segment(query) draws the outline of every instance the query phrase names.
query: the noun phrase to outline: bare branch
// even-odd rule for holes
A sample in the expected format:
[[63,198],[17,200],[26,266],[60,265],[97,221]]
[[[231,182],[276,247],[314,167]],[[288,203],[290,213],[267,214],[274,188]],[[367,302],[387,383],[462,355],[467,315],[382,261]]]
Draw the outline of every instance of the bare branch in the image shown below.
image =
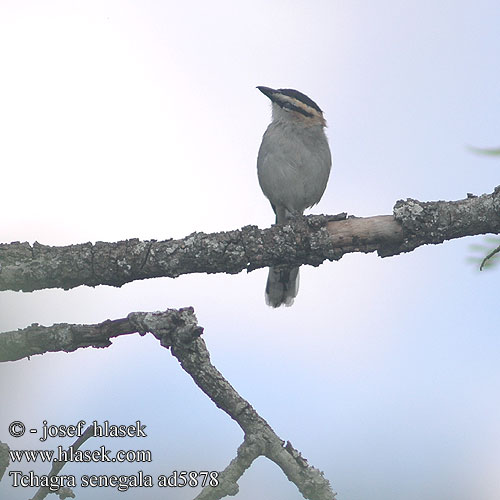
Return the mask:
[[57,247],[25,243],[0,244],[0,290],[17,290],[30,291],[46,288],[60,288],[69,289],[80,285],[95,286],[101,284],[117,286],[136,280],[158,277],[174,277],[190,273],[237,273],[280,264],[300,265],[305,264],[317,266],[326,260],[339,260],[346,252],[376,252],[383,257],[411,251],[421,245],[441,243],[446,240],[479,234],[500,233],[500,185],[492,194],[455,201],[420,202],[412,199],[396,202],[393,215],[358,218],[341,216],[311,216],[297,219],[286,226],[275,226],[262,230],[255,226],[246,226],[239,230],[209,234],[194,233],[180,240],[144,241],[134,239],[113,243],[99,242]]
[[170,348],[173,355],[180,361],[181,365],[203,392],[221,409],[240,425],[248,440],[257,440],[262,447],[262,454],[275,462],[282,470],[290,481],[294,483],[305,498],[313,500],[333,500],[335,496],[328,482],[320,471],[309,465],[289,443],[285,447],[283,441],[277,436],[269,425],[253,408],[250,403],[241,397],[210,361],[210,355],[201,336],[202,330],[198,325],[192,309],[185,309],[181,321],[172,322],[171,317],[161,313],[131,313],[128,317],[137,327],[138,331],[151,331],[160,341],[162,346]]
[[[70,450],[73,450],[73,452],[79,449],[81,445],[85,443],[89,438],[93,436],[93,426],[89,425],[85,430],[81,436],[73,443],[67,451],[67,456],[71,455],[70,454]],[[50,477],[57,476],[67,462],[65,461],[56,461],[52,467],[48,475]],[[31,500],[43,500],[52,491],[46,487],[40,487],[36,494]],[[69,488],[65,488],[65,490],[62,495],[58,496],[65,498],[70,497],[74,498],[74,495]],[[58,490],[56,493],[57,494],[61,493]]]
[[[241,397],[231,385],[211,363],[209,353],[201,336],[203,329],[198,324],[192,308],[172,309],[162,312],[134,312],[124,318],[95,325],[56,325],[50,328],[33,325],[23,330],[0,334],[0,360],[18,359],[33,354],[47,351],[72,351],[80,347],[108,347],[112,337],[137,332],[143,335],[149,331],[158,339],[163,347],[168,348],[202,391],[221,409],[240,425],[245,434],[245,439],[238,451],[238,455],[221,474],[221,488],[208,487],[199,494],[200,499],[217,499],[237,491],[237,480],[258,456],[265,456],[275,462],[282,470],[290,481],[294,483],[305,498],[313,500],[332,500],[336,497],[323,473],[308,464],[289,442],[285,444],[274,432],[267,422],[254,410],[250,403]],[[42,347],[44,335],[51,339]]]
[[107,347],[111,345],[110,338],[121,335],[135,333],[136,331],[126,317],[113,321],[107,320],[100,324],[90,325],[66,324],[68,323],[55,324],[50,327],[41,326],[35,323],[26,328],[0,334],[0,361],[14,361],[37,354],[42,354],[46,352],[71,352],[83,347]]
[[489,259],[493,259],[494,256],[500,252],[500,246],[497,246],[497,247],[487,254],[482,261],[480,265],[480,270],[482,271],[485,266],[489,263],[491,263],[494,261]]
[[9,448],[7,444],[3,443],[0,440],[0,482],[10,462],[9,455]]
[[193,500],[218,500],[226,496],[234,496],[240,491],[237,482],[243,474],[251,465],[255,459],[262,455],[262,443],[252,435],[246,435],[244,441],[237,450],[237,455],[230,463],[225,470],[220,473],[218,478],[219,484],[216,489],[209,486],[205,487]]

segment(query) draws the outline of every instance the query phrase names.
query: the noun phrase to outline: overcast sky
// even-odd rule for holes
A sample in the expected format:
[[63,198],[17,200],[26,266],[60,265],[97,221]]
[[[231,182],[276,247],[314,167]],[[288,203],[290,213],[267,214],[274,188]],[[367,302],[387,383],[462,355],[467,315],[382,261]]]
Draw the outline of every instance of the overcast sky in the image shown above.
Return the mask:
[[[454,200],[490,192],[499,184],[500,160],[473,154],[467,147],[500,147],[500,4],[496,0],[252,1],[46,1],[0,0],[0,242],[25,241],[54,245],[139,238],[157,240],[182,237],[194,231],[231,230],[250,224],[268,227],[275,217],[257,182],[256,157],[261,138],[270,118],[270,104],[255,86],[293,87],[312,97],[325,112],[333,159],[331,178],[323,199],[311,213],[347,213],[359,216],[390,214],[397,199]],[[264,304],[265,269],[237,275],[194,275],[130,283],[119,289],[106,287],[0,293],[0,332],[34,324],[94,323],[136,312],[193,305],[215,365],[284,440],[288,440],[330,480],[339,500],[497,500],[500,496],[500,354],[498,284],[500,270],[480,273],[468,260],[483,236],[420,248],[409,254],[383,259],[371,254],[349,254],[338,262],[302,268],[299,294],[293,307],[274,310]],[[243,438],[240,428],[203,395],[173,357],[151,337],[126,336],[107,349],[49,354],[0,366],[0,440],[19,450],[68,445],[72,439],[42,444],[27,436],[16,440],[7,434],[7,424],[16,419],[39,428],[44,419],[55,425],[105,419],[117,424],[146,423],[149,438],[105,441],[109,449],[151,449],[152,464],[66,466],[65,474],[167,474],[174,470],[221,470],[230,462]],[[299,500],[302,496],[275,465],[261,457],[241,479],[239,499]],[[76,489],[78,500],[130,498],[186,500],[195,496],[195,489],[129,491]],[[0,498],[29,499],[35,491],[12,487],[7,475],[0,484]],[[21,469],[47,472],[48,465],[23,463]],[[89,441],[85,448],[96,449],[104,442]]]

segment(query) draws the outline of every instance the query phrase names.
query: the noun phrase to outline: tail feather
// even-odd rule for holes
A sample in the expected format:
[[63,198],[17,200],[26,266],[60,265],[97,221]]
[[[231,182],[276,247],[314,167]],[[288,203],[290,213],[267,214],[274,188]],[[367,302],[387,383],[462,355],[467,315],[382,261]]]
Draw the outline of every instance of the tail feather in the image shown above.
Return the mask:
[[266,288],[265,296],[267,305],[276,308],[282,305],[289,306],[293,304],[294,299],[297,295],[299,286],[299,267],[290,268],[270,267]]

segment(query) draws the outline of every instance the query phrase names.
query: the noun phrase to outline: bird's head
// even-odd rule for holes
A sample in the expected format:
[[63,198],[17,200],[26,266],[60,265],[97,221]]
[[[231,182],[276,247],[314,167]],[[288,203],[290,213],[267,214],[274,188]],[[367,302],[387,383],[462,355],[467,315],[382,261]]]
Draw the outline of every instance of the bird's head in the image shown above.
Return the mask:
[[263,86],[256,87],[273,102],[273,120],[281,119],[299,122],[305,125],[317,125],[326,126],[326,122],[323,116],[323,113],[319,106],[310,98],[301,92],[293,89],[274,89]]

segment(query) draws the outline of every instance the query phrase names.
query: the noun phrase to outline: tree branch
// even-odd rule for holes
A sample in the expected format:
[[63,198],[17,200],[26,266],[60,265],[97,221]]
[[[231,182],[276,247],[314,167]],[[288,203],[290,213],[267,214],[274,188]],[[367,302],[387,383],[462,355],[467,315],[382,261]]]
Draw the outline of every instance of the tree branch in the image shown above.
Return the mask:
[[[250,403],[241,397],[210,361],[210,355],[201,336],[203,329],[198,324],[192,308],[151,313],[139,312],[131,313],[125,318],[93,325],[78,325],[60,324],[50,328],[34,325],[22,330],[0,334],[0,359],[5,360],[19,359],[35,353],[50,351],[73,351],[80,347],[108,347],[112,337],[137,332],[143,335],[150,332],[180,361],[181,365],[203,392],[221,409],[240,425],[245,434],[245,439],[238,451],[238,455],[221,474],[221,488],[207,487],[198,495],[198,499],[209,500],[218,499],[229,494],[234,495],[238,490],[237,480],[258,456],[265,456],[277,464],[290,481],[294,483],[305,498],[312,500],[334,500],[335,496],[323,473],[308,464],[289,442],[285,443],[277,436],[269,425],[253,408]],[[49,340],[44,344],[43,337]]]
[[230,463],[225,470],[220,473],[218,478],[219,484],[216,488],[205,487],[193,500],[218,500],[226,496],[234,496],[240,491],[237,482],[244,473],[251,465],[255,459],[262,455],[262,445],[258,439],[251,435],[245,435],[245,439],[237,451],[237,455]]
[[95,286],[100,284],[118,286],[136,280],[158,277],[176,277],[182,274],[223,272],[232,274],[280,264],[300,265],[305,264],[317,266],[326,260],[338,260],[346,253],[376,251],[383,257],[411,251],[424,244],[437,244],[449,239],[488,233],[500,233],[500,185],[492,194],[455,201],[420,202],[412,199],[396,202],[393,215],[377,216],[365,218],[345,217],[344,213],[336,216],[311,216],[299,218],[286,226],[274,226],[262,230],[255,226],[246,226],[239,230],[209,234],[194,233],[180,240],[144,241],[134,239],[113,243],[99,242],[57,247],[26,243],[0,244],[0,290],[15,290],[30,291],[47,288],[60,288],[69,289],[80,285]]
[[9,465],[10,461],[9,456],[9,448],[7,444],[0,441],[0,481],[1,481],[6,469]]
[[113,321],[109,320],[93,325],[83,325],[62,323],[53,325],[49,327],[42,326],[36,323],[25,328],[0,334],[0,362],[17,360],[46,352],[71,352],[84,347],[107,347],[111,345],[110,338],[138,332],[126,317]]
[[[70,449],[74,451],[78,450],[90,437],[93,437],[93,426],[89,425],[85,430],[81,436],[73,443],[67,451],[68,457]],[[67,462],[65,461],[55,461],[48,475],[50,477],[57,476]],[[44,500],[49,493],[55,493],[46,487],[40,487],[35,495],[31,500]],[[64,487],[55,492],[60,498],[75,497],[71,489]]]

